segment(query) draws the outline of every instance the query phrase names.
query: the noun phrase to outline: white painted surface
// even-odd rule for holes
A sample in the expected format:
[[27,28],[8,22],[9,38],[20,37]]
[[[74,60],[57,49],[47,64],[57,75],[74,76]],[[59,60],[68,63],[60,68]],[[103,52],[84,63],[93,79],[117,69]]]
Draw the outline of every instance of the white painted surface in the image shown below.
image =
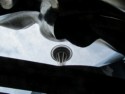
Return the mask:
[[[4,87],[0,87],[0,91],[1,93],[14,94],[31,94],[32,91],[24,90],[11,88]],[[41,92],[41,94],[42,94],[42,93]]]
[[68,41],[66,40],[62,41],[58,40],[55,41],[48,39],[41,34],[40,28],[38,24],[33,24],[33,25],[29,27],[24,29],[16,30],[0,26],[0,56],[8,57],[13,58],[25,60],[38,62],[39,63],[43,63],[53,65],[57,65],[58,67],[59,63],[51,58],[51,51],[53,48],[54,47],[58,45],[65,45],[71,48],[73,53],[72,58],[68,61],[67,61],[65,65],[71,65],[96,66],[98,67],[106,65],[112,62],[120,59],[124,56],[120,54],[115,51],[105,42],[101,39],[97,39],[97,40],[87,47],[84,48],[78,47],[72,44]]

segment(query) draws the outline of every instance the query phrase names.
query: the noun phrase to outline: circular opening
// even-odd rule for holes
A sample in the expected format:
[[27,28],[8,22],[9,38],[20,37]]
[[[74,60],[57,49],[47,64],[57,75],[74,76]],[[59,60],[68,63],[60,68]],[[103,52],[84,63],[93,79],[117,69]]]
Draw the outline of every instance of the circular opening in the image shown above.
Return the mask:
[[61,64],[69,60],[72,56],[72,52],[70,48],[64,45],[60,45],[55,47],[52,49],[51,55],[53,59]]

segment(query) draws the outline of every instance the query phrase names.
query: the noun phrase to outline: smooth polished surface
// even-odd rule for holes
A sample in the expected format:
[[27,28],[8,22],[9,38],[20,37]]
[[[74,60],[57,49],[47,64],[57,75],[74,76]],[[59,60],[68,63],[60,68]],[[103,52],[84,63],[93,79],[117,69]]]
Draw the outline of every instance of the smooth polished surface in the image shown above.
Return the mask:
[[18,89],[5,87],[0,87],[0,94],[45,94],[47,93],[34,92],[27,90]]
[[31,61],[53,65],[60,65],[59,62],[55,61],[51,56],[51,52],[54,47],[60,45],[65,45],[71,48],[73,54],[71,58],[71,59],[66,62],[65,61],[65,65],[81,65],[92,66],[96,66],[98,67],[103,66],[123,58],[123,55],[122,55],[115,51],[113,49],[110,45],[101,39],[97,39],[97,40],[87,47],[84,48],[76,46],[70,43],[69,41],[65,40],[58,40],[55,38],[48,38],[41,34],[40,28],[38,24],[34,24],[29,27],[24,29],[16,30],[4,27],[1,26],[0,29],[0,56],[2,56],[14,58]]
[[[54,23],[53,21],[53,25],[48,24],[44,17],[49,11],[46,11],[51,7],[55,6],[53,3],[48,0],[43,0],[42,5],[41,3],[41,8],[40,12],[27,11],[17,12],[10,14],[0,16],[0,56],[10,57],[13,58],[31,61],[53,65],[55,65],[59,66],[61,64],[60,63],[53,59],[51,55],[52,49],[57,46],[64,45],[65,45],[71,49],[72,51],[72,57],[66,62],[62,65],[77,65],[90,66],[94,66],[98,67],[110,64],[110,63],[115,62],[120,59],[121,60],[123,59],[123,55],[119,53],[112,47],[102,39],[97,39],[91,42],[88,46],[84,47],[80,47],[75,45],[68,41],[64,39],[62,40],[58,40],[55,38],[54,31]],[[38,18],[40,17],[40,14],[42,18]],[[73,32],[78,32],[77,30]],[[82,41],[82,40],[83,39],[79,40]],[[71,34],[72,36],[72,31]],[[55,1],[57,0],[53,0]]]

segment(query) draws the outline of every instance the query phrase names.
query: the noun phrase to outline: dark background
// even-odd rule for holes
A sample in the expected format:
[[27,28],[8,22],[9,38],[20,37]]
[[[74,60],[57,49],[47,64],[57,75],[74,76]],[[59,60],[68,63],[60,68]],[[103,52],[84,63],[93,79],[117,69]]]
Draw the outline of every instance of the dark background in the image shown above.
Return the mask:
[[111,77],[107,76],[102,72],[102,68],[89,67],[83,66],[60,66],[60,67],[37,63],[38,62],[31,62],[20,60],[15,59],[7,58],[0,57],[0,86],[15,88],[20,89],[35,91],[40,92],[45,92],[48,94],[107,94],[105,93],[111,94],[113,93],[118,94],[125,93],[124,88],[125,80],[120,78],[115,77]]

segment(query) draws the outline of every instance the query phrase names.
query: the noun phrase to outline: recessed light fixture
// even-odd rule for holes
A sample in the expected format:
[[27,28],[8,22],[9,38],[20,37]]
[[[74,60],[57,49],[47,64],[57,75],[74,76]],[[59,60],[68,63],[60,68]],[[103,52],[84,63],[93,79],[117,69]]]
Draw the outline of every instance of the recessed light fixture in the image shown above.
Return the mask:
[[59,62],[60,65],[64,65],[64,63],[68,61],[68,59],[69,61],[72,56],[72,51],[68,46],[64,45],[59,45],[57,46],[56,46],[52,49],[51,54],[52,58],[56,61]]

